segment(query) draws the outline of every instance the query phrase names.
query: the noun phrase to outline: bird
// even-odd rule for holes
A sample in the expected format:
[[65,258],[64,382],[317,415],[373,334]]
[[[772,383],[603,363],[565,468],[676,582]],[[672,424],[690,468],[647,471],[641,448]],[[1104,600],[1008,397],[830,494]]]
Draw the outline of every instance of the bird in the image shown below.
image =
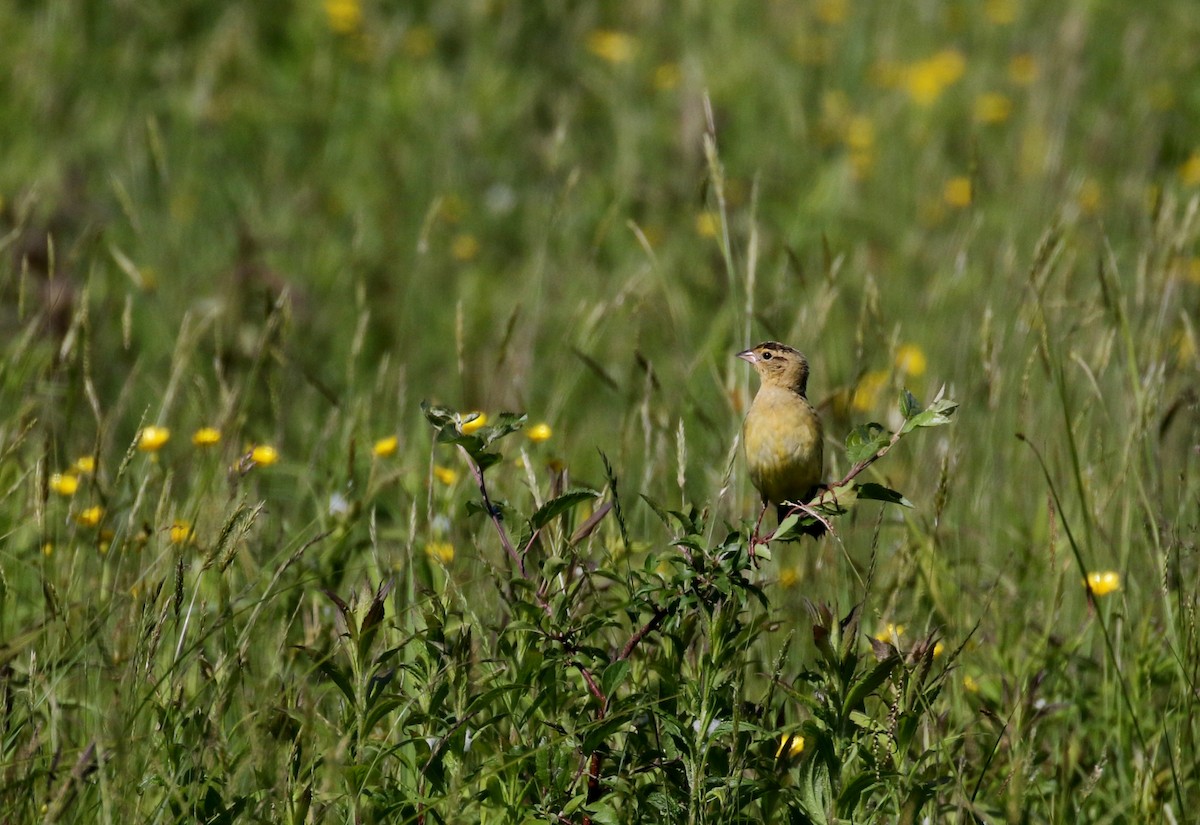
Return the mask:
[[[790,510],[788,503],[807,503],[822,488],[823,466],[823,430],[820,418],[806,396],[809,368],[807,358],[796,349],[776,341],[767,341],[738,353],[737,357],[751,364],[760,377],[761,383],[743,422],[742,437],[747,467],[752,482],[762,497],[763,509],[759,517],[759,524],[769,504],[775,504],[780,522]],[[826,532],[826,525],[818,520],[801,528],[804,533],[818,538]]]

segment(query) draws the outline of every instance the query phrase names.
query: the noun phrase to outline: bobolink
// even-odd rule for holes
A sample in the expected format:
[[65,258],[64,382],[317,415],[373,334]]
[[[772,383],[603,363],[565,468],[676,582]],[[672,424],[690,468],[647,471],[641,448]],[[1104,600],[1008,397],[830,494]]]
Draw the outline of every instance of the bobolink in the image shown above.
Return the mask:
[[[769,503],[776,504],[778,517],[782,520],[788,509],[786,503],[807,503],[821,487],[823,471],[823,435],[821,421],[806,395],[809,367],[805,355],[779,342],[765,342],[739,353],[738,357],[750,363],[760,375],[761,384],[743,423],[743,441],[750,478],[762,497],[764,510]],[[818,520],[802,529],[807,534],[819,538],[825,531],[825,526]]]

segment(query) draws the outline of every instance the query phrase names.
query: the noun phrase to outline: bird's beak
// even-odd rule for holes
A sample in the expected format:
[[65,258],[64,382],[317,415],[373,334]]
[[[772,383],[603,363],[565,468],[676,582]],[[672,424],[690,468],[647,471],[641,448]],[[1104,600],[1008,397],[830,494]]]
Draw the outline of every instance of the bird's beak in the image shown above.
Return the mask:
[[737,357],[751,364],[755,364],[759,360],[756,352],[752,349],[748,349],[737,354]]

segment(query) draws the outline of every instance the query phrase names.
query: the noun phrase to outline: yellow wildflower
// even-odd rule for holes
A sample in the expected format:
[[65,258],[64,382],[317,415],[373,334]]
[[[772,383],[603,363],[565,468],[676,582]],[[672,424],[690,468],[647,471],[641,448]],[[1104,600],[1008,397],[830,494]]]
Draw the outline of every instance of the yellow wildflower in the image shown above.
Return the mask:
[[971,675],[964,675],[963,680],[963,686],[969,693],[979,693],[979,686],[976,680]]
[[1200,151],[1194,151],[1184,163],[1180,167],[1179,173],[1182,183],[1186,186],[1200,186]]
[[846,18],[847,14],[848,0],[818,0],[816,6],[816,16],[822,22],[829,25],[836,25],[842,23]]
[[358,30],[361,26],[363,14],[360,0],[325,0],[324,7],[330,29],[339,34],[350,34]]
[[428,56],[435,50],[436,40],[433,30],[429,26],[421,25],[411,27],[406,31],[401,40],[401,49],[409,58],[420,59]]
[[526,433],[528,438],[535,443],[543,442],[550,439],[553,434],[551,427],[546,422],[541,422],[530,428]]
[[147,452],[156,452],[168,442],[171,434],[168,428],[153,425],[145,427],[138,433],[137,440],[137,447],[140,451]]
[[655,88],[661,91],[670,91],[674,89],[678,86],[681,79],[681,72],[677,63],[666,63],[660,65],[655,68],[653,76],[653,84]]
[[950,206],[963,209],[972,203],[972,184],[970,178],[963,176],[956,176],[947,181],[943,190],[943,200]]
[[222,435],[218,429],[211,427],[204,427],[197,430],[192,437],[192,442],[195,446],[202,447],[206,447],[215,445],[219,443]]
[[614,64],[627,62],[632,59],[635,51],[636,43],[633,37],[623,32],[612,30],[602,29],[593,31],[587,36],[586,43],[587,50],[594,55]]
[[781,569],[779,576],[779,585],[784,588],[792,588],[800,579],[800,571],[793,567]]
[[975,100],[974,109],[975,120],[981,123],[992,125],[1003,123],[1010,117],[1012,109],[1012,100],[1004,94],[992,92],[979,95]]
[[933,657],[936,658],[940,657],[944,652],[945,646],[943,641],[939,640],[935,644],[933,651]]
[[962,53],[954,49],[946,49],[925,60],[915,62],[909,66],[905,74],[905,87],[911,99],[919,105],[925,107],[932,106],[947,88],[957,82],[965,72],[966,61]]
[[433,469],[433,476],[440,482],[448,486],[453,485],[459,479],[459,473],[455,470],[451,468],[439,465],[435,465]]
[[874,164],[874,151],[875,139],[874,124],[868,116],[862,115],[857,115],[849,118],[846,124],[845,141],[850,150],[850,160],[856,179],[862,180],[868,175]]
[[1036,80],[1039,73],[1037,63],[1030,54],[1019,54],[1010,59],[1008,71],[1009,76],[1013,83],[1020,86],[1028,86]]
[[42,547],[42,552],[45,557],[48,557],[52,555],[54,550],[54,545],[50,542],[45,542]]
[[1017,9],[1015,0],[986,0],[984,7],[985,14],[989,21],[997,25],[1005,25],[1013,23],[1016,18]]
[[104,513],[103,507],[97,505],[85,509],[76,515],[76,521],[81,525],[88,527],[94,527],[99,524],[103,517]]
[[465,435],[469,435],[475,433],[487,424],[488,418],[486,413],[476,411],[464,415],[459,426],[459,431]]
[[1094,596],[1099,597],[1107,595],[1120,589],[1120,578],[1118,573],[1114,571],[1089,572],[1086,582],[1086,587]]
[[789,758],[793,758],[799,755],[803,752],[805,745],[804,737],[786,733],[781,735],[780,742],[775,755],[777,759],[781,757],[786,753]]
[[277,449],[269,445],[256,445],[251,449],[249,454],[251,461],[255,464],[263,466],[269,466],[275,464],[279,459],[279,453]]
[[377,457],[388,457],[396,453],[398,446],[398,439],[395,435],[375,441],[372,450],[373,455]]
[[460,233],[454,237],[451,243],[451,254],[454,259],[460,262],[468,262],[477,257],[480,247],[479,242],[473,234],[467,233]]
[[720,223],[717,215],[709,210],[701,213],[696,217],[695,224],[695,229],[698,235],[702,237],[711,238],[716,237],[719,231]]
[[73,496],[77,490],[79,485],[79,480],[75,475],[69,474],[55,473],[50,476],[48,484],[50,490],[61,496],[68,497]]
[[1103,198],[1103,193],[1100,185],[1094,178],[1087,178],[1082,182],[1077,198],[1077,202],[1082,212],[1086,215],[1094,215],[1100,208]]
[[93,473],[95,469],[95,458],[90,455],[78,457],[72,466],[73,471],[81,475],[85,475]]
[[851,404],[854,409],[860,412],[865,412],[874,409],[881,391],[886,386],[889,376],[889,372],[880,370],[867,373],[860,380],[854,391]]
[[177,545],[191,543],[195,538],[195,532],[190,522],[181,519],[175,520],[169,530],[169,539],[171,543]]
[[430,558],[444,565],[446,565],[453,561],[455,554],[454,546],[450,542],[442,541],[429,542],[425,547],[425,554]]
[[1188,261],[1186,277],[1191,284],[1200,284],[1200,257],[1193,257]]
[[922,349],[917,344],[905,344],[898,348],[895,360],[896,367],[901,372],[914,377],[919,377],[925,373],[927,365],[927,359]]
[[898,625],[888,622],[880,631],[876,633],[875,638],[879,641],[898,643],[899,639],[903,636],[906,628],[904,625]]

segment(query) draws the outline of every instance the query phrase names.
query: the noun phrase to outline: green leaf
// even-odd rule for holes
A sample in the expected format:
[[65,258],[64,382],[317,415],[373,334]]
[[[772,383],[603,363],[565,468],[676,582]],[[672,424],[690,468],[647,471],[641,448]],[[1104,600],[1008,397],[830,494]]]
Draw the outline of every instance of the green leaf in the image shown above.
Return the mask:
[[875,422],[857,426],[848,434],[846,439],[847,457],[851,464],[857,464],[871,458],[890,442],[891,434],[881,425]]
[[487,444],[491,443],[523,428],[527,419],[527,415],[508,412],[504,412],[497,415],[493,422],[484,427],[479,431],[483,436]]
[[922,410],[920,402],[916,399],[914,395],[905,388],[901,390],[899,401],[900,411],[905,419],[910,419]]
[[866,482],[855,485],[855,491],[859,500],[875,500],[911,508],[913,507],[912,503],[904,497],[901,493],[874,482]]
[[871,672],[861,678],[853,684],[847,694],[843,708],[843,712],[847,714],[852,711],[860,709],[868,696],[875,692],[888,678],[892,672],[900,663],[901,659],[898,654],[892,654],[878,663]]
[[949,424],[958,406],[957,402],[947,399],[941,399],[936,401],[928,408],[906,421],[901,430],[902,433],[907,433],[919,427],[934,427]]
[[573,489],[565,492],[561,495],[547,502],[532,515],[531,522],[535,530],[540,529],[555,518],[564,513],[583,501],[594,499],[599,495],[596,491],[585,489]]
[[601,686],[605,696],[611,700],[614,693],[626,679],[630,671],[630,663],[623,659],[611,663],[605,668],[601,680]]

